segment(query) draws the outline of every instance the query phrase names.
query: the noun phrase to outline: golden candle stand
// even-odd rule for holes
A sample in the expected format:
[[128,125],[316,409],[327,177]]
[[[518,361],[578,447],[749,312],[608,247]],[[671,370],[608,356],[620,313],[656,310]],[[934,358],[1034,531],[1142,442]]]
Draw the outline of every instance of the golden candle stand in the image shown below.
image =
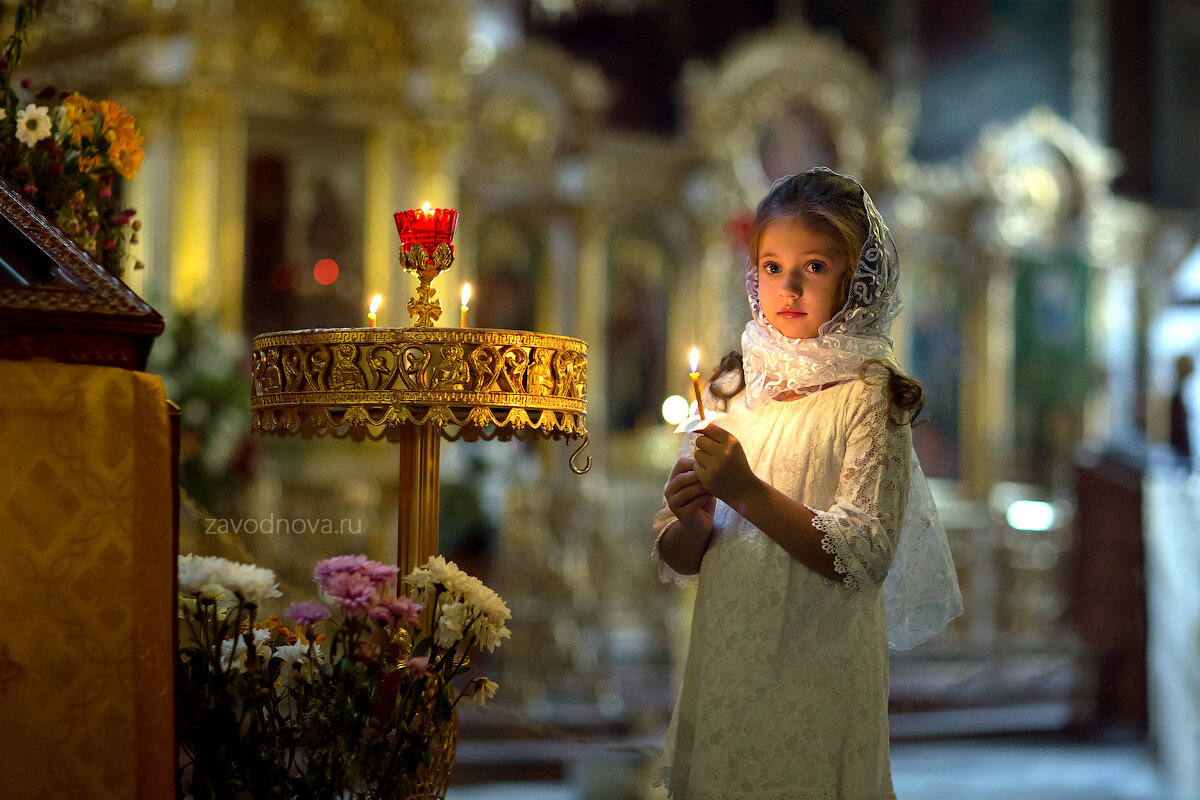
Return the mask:
[[404,575],[438,552],[439,440],[583,439],[570,458],[570,469],[580,474],[589,470],[591,458],[581,468],[575,462],[589,440],[586,429],[586,342],[552,334],[508,330],[431,327],[442,311],[430,282],[454,261],[450,244],[442,242],[430,257],[419,243],[401,250],[401,264],[421,281],[407,309],[417,326],[404,328],[330,328],[265,333],[254,337],[252,357],[252,431],[261,435],[350,438],[356,441],[385,439],[400,444],[397,563]]

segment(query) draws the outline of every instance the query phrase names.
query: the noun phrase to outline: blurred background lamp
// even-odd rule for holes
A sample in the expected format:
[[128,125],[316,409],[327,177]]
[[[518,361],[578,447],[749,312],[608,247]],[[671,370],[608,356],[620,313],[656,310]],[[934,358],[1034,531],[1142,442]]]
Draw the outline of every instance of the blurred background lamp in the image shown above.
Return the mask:
[[1047,531],[1054,527],[1057,517],[1053,504],[1042,501],[1021,500],[1010,503],[1006,512],[1006,520],[1009,526],[1017,530],[1036,531]]
[[680,423],[689,416],[689,406],[687,400],[681,396],[677,395],[671,395],[662,403],[662,414],[665,421],[673,425]]
[[337,279],[339,272],[339,268],[336,262],[331,259],[326,258],[317,261],[314,267],[314,276],[317,282],[322,285],[330,285]]

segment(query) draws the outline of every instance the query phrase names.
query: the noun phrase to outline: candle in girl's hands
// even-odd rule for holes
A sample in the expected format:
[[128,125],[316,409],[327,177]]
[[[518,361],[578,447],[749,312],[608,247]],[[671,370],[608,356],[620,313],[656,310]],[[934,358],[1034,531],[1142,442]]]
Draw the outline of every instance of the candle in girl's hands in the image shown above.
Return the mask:
[[471,294],[471,287],[469,283],[464,283],[461,294],[460,321],[460,328],[467,328],[467,317],[468,305]]
[[377,294],[370,303],[369,308],[368,319],[369,327],[373,328],[376,327],[377,313],[382,301],[382,294]]
[[692,381],[694,394],[700,419],[706,419],[699,379],[699,351],[697,347],[692,347],[690,353],[689,361],[690,365],[690,376]]

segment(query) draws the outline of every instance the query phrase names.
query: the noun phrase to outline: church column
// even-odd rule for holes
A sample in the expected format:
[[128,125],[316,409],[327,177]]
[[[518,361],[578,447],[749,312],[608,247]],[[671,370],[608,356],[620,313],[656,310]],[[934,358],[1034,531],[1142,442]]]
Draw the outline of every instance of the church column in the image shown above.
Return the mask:
[[[695,283],[687,314],[693,324],[675,330],[690,330],[694,340],[687,343],[672,342],[668,354],[668,374],[672,375],[675,369],[682,375],[687,365],[685,359],[692,343],[702,349],[701,378],[706,381],[721,358],[731,349],[740,349],[740,326],[734,322],[749,316],[742,273],[728,235],[722,227],[712,226],[704,233],[703,248],[701,252],[700,281]],[[681,264],[681,277],[691,269],[690,265]],[[690,285],[690,281],[682,280],[682,285]]]
[[[135,292],[153,305],[161,307],[166,306],[170,285],[170,265],[171,221],[170,214],[172,184],[171,180],[172,148],[169,115],[162,110],[166,107],[166,98],[159,92],[150,92],[145,96],[131,99],[128,106],[145,141],[143,161],[135,179],[123,185],[127,206],[136,210],[136,219],[143,228],[137,234],[139,242],[128,246],[124,280]],[[146,268],[134,272],[133,265],[140,259]]]
[[607,249],[611,231],[605,221],[609,216],[598,209],[584,209],[579,213],[577,225],[579,231],[578,252],[577,291],[573,301],[578,330],[571,334],[588,343],[588,372],[589,380],[587,425],[590,438],[589,447],[581,456],[594,455],[593,463],[605,464],[603,449],[608,437],[608,415],[607,398],[603,388],[607,382],[608,352],[609,285],[607,263]]
[[178,114],[170,245],[171,282],[170,297],[173,308],[183,310],[217,308],[222,329],[240,331],[242,315],[242,286],[244,271],[244,245],[246,126],[244,114],[232,98],[213,94],[204,98],[187,98]]
[[994,250],[977,256],[989,262],[986,280],[968,282],[972,289],[964,304],[964,372],[961,383],[961,472],[967,496],[975,500],[986,500],[991,487],[1001,478],[1009,463],[1013,420],[1011,379],[1013,307],[1013,281],[1003,254]]
[[399,185],[405,159],[398,144],[399,136],[397,124],[388,122],[373,127],[367,131],[365,150],[364,281],[364,307],[376,293],[384,295],[384,304],[379,312],[380,326],[385,327],[403,327],[410,323],[405,307],[409,281],[400,274],[398,254],[399,242],[393,214],[410,208]]

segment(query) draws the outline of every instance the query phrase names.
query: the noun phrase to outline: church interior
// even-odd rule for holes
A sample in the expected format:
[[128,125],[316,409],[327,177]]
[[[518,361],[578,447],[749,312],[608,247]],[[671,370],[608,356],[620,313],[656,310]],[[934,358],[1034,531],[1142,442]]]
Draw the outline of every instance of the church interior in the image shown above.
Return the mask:
[[[27,4],[38,9],[12,80],[112,100],[128,109],[145,141],[140,170],[111,188],[140,224],[102,281],[84,256],[51,240],[8,173],[0,257],[0,471],[0,769],[26,797],[161,797],[175,789],[172,693],[175,557],[193,552],[273,569],[282,597],[264,602],[264,614],[311,594],[313,563],[346,554],[415,567],[406,537],[416,480],[432,481],[432,549],[496,590],[511,609],[511,638],[477,659],[501,687],[485,709],[463,708],[448,798],[507,797],[663,800],[652,774],[687,650],[692,594],[660,581],[650,560],[651,522],[680,443],[669,399],[692,400],[687,351],[696,346],[705,379],[750,319],[741,276],[755,205],[776,178],[823,164],[861,179],[891,227],[900,255],[904,309],[892,331],[900,364],[923,383],[928,401],[912,436],[950,539],[965,611],[928,644],[891,655],[890,726],[896,753],[915,742],[1122,741],[1145,752],[1161,798],[1200,798],[1200,543],[1200,489],[1191,452],[1200,433],[1194,360],[1200,341],[1200,5],[1184,0],[279,0],[8,0],[0,34]],[[304,377],[269,348],[281,332],[412,328],[419,281],[399,256],[395,214],[424,205],[458,211],[450,272],[432,280],[442,317],[421,327],[516,331],[585,346],[553,368],[582,370],[556,410],[500,435],[404,439],[343,417],[292,426],[263,398]],[[339,378],[336,346],[327,391],[363,389],[361,373]]]

